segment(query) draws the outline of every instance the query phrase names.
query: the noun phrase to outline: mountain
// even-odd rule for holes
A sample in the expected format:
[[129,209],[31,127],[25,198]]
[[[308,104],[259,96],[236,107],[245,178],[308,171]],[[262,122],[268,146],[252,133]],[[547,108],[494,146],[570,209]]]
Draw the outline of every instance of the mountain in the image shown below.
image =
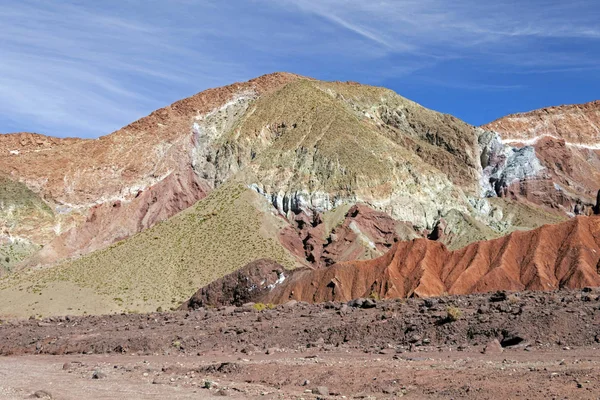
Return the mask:
[[32,134],[0,135],[0,171],[8,179],[25,185],[45,202],[52,211],[53,217],[39,220],[38,227],[49,234],[41,238],[9,230],[3,234],[4,241],[27,243],[31,248],[44,247],[25,263],[45,265],[100,249],[150,227],[188,207],[235,174],[246,174],[245,182],[268,199],[283,214],[303,212],[308,214],[330,210],[341,204],[362,202],[399,220],[414,224],[419,229],[433,229],[441,217],[455,211],[465,215],[472,215],[499,234],[511,231],[511,224],[489,215],[492,207],[502,210],[503,204],[491,205],[483,198],[495,190],[482,172],[481,157],[493,161],[488,167],[497,182],[525,178],[535,173],[539,166],[526,150],[508,156],[506,161],[496,162],[496,153],[510,150],[501,144],[497,135],[473,127],[451,116],[428,110],[386,89],[350,83],[322,82],[285,73],[275,73],[243,83],[206,91],[162,109],[98,140],[58,139]]
[[[221,88],[207,90],[162,109],[111,134],[95,140],[59,139],[27,133],[0,135],[0,184],[25,195],[0,195],[2,201],[0,251],[6,255],[0,264],[15,272],[0,282],[0,313],[31,314],[102,312],[131,310],[146,311],[180,304],[197,289],[259,258],[272,258],[287,267],[323,268],[341,262],[381,257],[397,242],[427,237],[456,250],[471,243],[566,220],[576,207],[592,206],[591,188],[581,191],[573,186],[567,197],[562,179],[579,182],[577,169],[554,173],[563,158],[542,158],[537,146],[503,141],[502,135],[486,128],[476,128],[450,115],[429,110],[385,88],[362,85],[352,82],[325,82],[286,73],[276,73]],[[246,237],[248,246],[235,244]]]
[[[358,298],[391,298],[440,296],[447,294],[467,294],[503,290],[515,291],[532,290],[555,290],[561,288],[582,288],[588,286],[600,286],[600,275],[597,268],[600,260],[600,217],[577,217],[563,223],[550,225],[524,232],[514,232],[502,238],[473,243],[459,250],[450,251],[441,243],[421,238],[396,243],[386,255],[373,260],[342,262],[328,268],[314,269],[302,268],[289,272],[276,263],[263,261],[260,267],[264,276],[276,276],[262,286],[254,284],[251,289],[244,285],[247,281],[255,283],[256,264],[251,264],[233,275],[227,276],[198,291],[182,308],[192,307],[235,303],[236,297],[230,296],[226,300],[214,294],[219,292],[234,293],[245,302],[250,301],[279,304],[292,300],[311,302],[346,301]],[[240,275],[248,275],[249,279],[241,279]]]
[[42,135],[26,133],[0,135],[0,175],[11,181],[24,184],[47,204],[52,211],[53,218],[40,219],[37,223],[39,229],[49,233],[44,237],[34,236],[9,228],[16,224],[9,218],[3,219],[4,225],[10,227],[2,232],[0,243],[20,243],[29,248],[44,247],[28,264],[47,264],[100,249],[152,226],[186,208],[205,196],[213,187],[213,181],[204,178],[194,170],[195,149],[209,144],[195,140],[209,140],[192,133],[195,121],[203,118],[217,124],[223,113],[235,112],[239,106],[236,99],[249,99],[276,89],[297,77],[291,74],[273,74],[242,83],[208,90],[159,110],[109,135],[92,140],[50,138]]

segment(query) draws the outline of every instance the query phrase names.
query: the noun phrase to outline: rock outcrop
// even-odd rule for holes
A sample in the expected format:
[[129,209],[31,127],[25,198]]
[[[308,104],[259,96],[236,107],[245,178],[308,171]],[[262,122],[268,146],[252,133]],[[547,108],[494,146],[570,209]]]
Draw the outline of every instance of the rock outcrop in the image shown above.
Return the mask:
[[549,107],[527,112],[514,114],[503,117],[484,126],[485,129],[501,133],[505,141],[525,143],[531,143],[544,136],[551,136],[558,139],[562,139],[570,145],[587,146],[593,149],[598,149],[600,142],[600,100],[589,102],[590,103]]
[[325,269],[299,269],[287,274],[284,281],[267,294],[253,300],[280,304],[290,300],[313,302],[344,301],[364,297],[389,298],[438,296],[444,294],[463,294],[501,290],[521,291],[526,290],[554,290],[560,288],[581,288],[587,286],[600,286],[600,275],[597,268],[600,257],[600,217],[576,217],[564,223],[544,226],[528,232],[515,232],[505,237],[489,241],[477,242],[456,251],[449,251],[443,244],[425,239],[396,243],[387,254],[377,259],[366,261],[342,262]]
[[231,305],[240,306],[264,295],[278,284],[281,283],[284,276],[284,267],[274,261],[266,259],[261,259],[252,262],[240,269],[217,280],[204,287],[199,291],[179,308],[184,310],[191,309],[196,309],[201,307]]
[[504,143],[523,148],[531,147],[535,149],[535,154],[544,169],[535,180],[518,181],[506,189],[515,197],[523,197],[538,204],[561,209],[568,213],[575,213],[575,206],[580,211],[582,207],[593,207],[600,180],[600,101],[595,101],[590,103],[552,107],[506,116],[481,127],[496,132],[501,136]]
[[329,266],[337,262],[364,259],[371,259],[385,254],[393,244],[399,240],[407,240],[424,236],[419,233],[408,223],[395,220],[387,214],[373,209],[363,204],[357,204],[349,207],[340,207],[333,212],[323,214],[315,213],[311,220],[303,213],[296,215],[290,225],[282,230],[279,235],[281,243],[293,254],[306,261],[310,265],[317,268]]

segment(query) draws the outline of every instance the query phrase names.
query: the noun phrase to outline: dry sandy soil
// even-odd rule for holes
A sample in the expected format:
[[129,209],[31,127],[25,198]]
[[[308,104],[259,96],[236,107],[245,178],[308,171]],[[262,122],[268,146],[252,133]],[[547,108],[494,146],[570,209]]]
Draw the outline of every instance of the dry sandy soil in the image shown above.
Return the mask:
[[385,398],[524,399],[597,399],[600,392],[600,303],[597,288],[581,291],[455,296],[421,300],[355,302],[351,304],[330,303],[317,305],[297,303],[259,311],[252,305],[174,313],[51,318],[43,320],[3,321],[0,329],[0,398],[20,399],[49,394],[55,399],[112,398],[142,399],[230,397],[234,398],[297,399]]

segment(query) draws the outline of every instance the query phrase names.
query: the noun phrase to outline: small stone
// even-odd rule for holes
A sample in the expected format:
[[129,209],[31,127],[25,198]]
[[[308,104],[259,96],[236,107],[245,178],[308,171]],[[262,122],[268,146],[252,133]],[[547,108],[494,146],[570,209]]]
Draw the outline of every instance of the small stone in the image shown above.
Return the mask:
[[368,308],[372,308],[376,307],[376,301],[373,299],[365,299],[361,307],[366,309]]
[[489,299],[490,302],[499,302],[507,300],[507,296],[506,292],[502,291],[499,291],[492,294]]
[[324,303],[324,308],[327,309],[333,309],[337,306],[336,305],[334,302],[330,301],[327,301],[329,302]]
[[353,300],[352,300],[347,303],[349,307],[361,308],[366,299],[362,298],[358,298]]
[[415,334],[408,339],[409,344],[410,343],[415,343],[419,342],[422,338],[421,335]]
[[48,392],[44,390],[38,390],[30,396],[30,398],[47,399],[51,399],[53,398],[51,394]]
[[426,298],[423,302],[424,306],[428,308],[430,308],[436,305],[438,301],[436,299],[430,298]]
[[484,348],[482,352],[484,354],[499,354],[503,352],[503,349],[498,339],[494,339],[488,343]]
[[92,375],[92,379],[104,379],[108,376],[106,374],[100,371],[94,371]]
[[225,307],[223,312],[225,315],[229,315],[234,313],[236,311],[236,307],[234,306],[228,306],[226,307]]
[[297,305],[298,302],[295,300],[290,300],[283,304],[283,306],[287,308],[291,308]]
[[519,345],[523,346],[527,344],[527,341],[525,337],[518,332],[504,332],[501,342],[502,347],[510,347]]
[[312,390],[313,395],[314,394],[316,394],[324,396],[329,396],[329,392],[330,393],[328,388],[324,386],[319,386]]
[[382,390],[383,393],[386,394],[392,395],[396,393],[397,389],[392,387],[384,387]]

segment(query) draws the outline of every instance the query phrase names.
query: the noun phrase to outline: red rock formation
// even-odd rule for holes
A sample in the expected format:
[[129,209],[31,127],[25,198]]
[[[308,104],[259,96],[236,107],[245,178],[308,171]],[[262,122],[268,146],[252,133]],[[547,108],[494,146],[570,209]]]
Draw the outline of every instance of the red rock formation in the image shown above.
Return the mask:
[[527,232],[515,232],[505,237],[494,240],[477,242],[456,251],[449,251],[443,244],[425,239],[399,242],[385,255],[374,260],[337,263],[329,268],[312,270],[304,269],[296,270],[279,285],[260,300],[265,302],[282,303],[292,299],[313,302],[319,302],[332,300],[343,301],[371,295],[382,298],[394,298],[416,296],[422,297],[448,294],[464,294],[500,290],[551,290],[559,288],[578,288],[586,286],[600,286],[600,277],[597,267],[600,257],[600,217],[577,217],[561,224],[549,225]]
[[311,266],[319,268],[332,265],[337,262],[373,258],[385,254],[393,244],[399,240],[406,240],[421,236],[415,232],[410,224],[395,220],[386,213],[375,210],[364,204],[356,204],[350,208],[339,225],[332,228],[330,232],[326,232],[326,227],[320,215],[316,214],[311,221],[303,212],[296,216],[296,227],[288,226],[279,233],[280,242],[293,254],[302,259],[306,259]]
[[139,193],[135,198],[126,202],[116,201],[99,204],[91,209],[86,220],[53,240],[28,261],[27,265],[48,264],[66,258],[83,254],[106,247],[116,241],[121,240],[150,227],[156,223],[164,220],[193,204],[200,199],[204,198],[211,188],[202,180],[197,177],[190,169],[181,173],[173,173],[155,185]]

